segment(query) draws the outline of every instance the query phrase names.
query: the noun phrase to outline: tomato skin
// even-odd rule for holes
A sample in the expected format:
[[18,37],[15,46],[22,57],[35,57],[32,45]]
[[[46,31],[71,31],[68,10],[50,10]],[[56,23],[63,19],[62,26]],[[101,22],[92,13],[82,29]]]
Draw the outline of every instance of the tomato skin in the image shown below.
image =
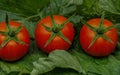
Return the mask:
[[[93,45],[89,48],[88,48],[91,42],[95,35],[95,32],[90,29],[85,25],[84,24],[80,31],[80,43],[85,52],[93,56],[101,57],[102,56],[106,56],[113,52],[116,46],[118,39],[118,33],[116,29],[117,28],[113,28],[106,32],[105,35],[113,41],[113,45],[112,43],[107,41],[101,37],[97,38]],[[88,24],[89,24],[93,26],[94,27],[98,27],[100,20],[100,18],[95,18],[90,20],[89,19]],[[105,19],[104,20],[102,25],[107,28],[108,27],[113,25],[113,23]]]
[[[24,26],[17,35],[16,35],[18,39],[25,43],[26,44],[20,44],[17,42],[13,40],[11,40],[2,48],[0,48],[0,58],[6,61],[15,61],[23,57],[28,51],[28,50],[30,43],[30,39],[29,34],[26,28]],[[13,21],[9,21],[9,24],[11,28],[18,28],[20,25],[20,23]],[[0,25],[0,30],[2,31],[6,31],[6,23],[5,22],[1,22]],[[1,34],[0,35],[0,44],[2,44],[2,43],[7,37],[5,35]]]
[[[49,38],[51,34],[51,32],[49,32],[43,27],[41,23],[45,24],[47,26],[51,27],[52,25],[51,19],[50,16],[48,16],[46,17],[39,21],[39,22],[36,28],[35,33],[35,39],[37,44],[40,49],[47,53],[48,53],[54,50],[58,49],[62,50],[60,49],[65,50],[67,50],[70,46],[70,44],[63,40],[61,37],[57,36],[45,47],[44,46],[47,41]],[[73,24],[69,22],[69,23],[66,24],[61,31],[66,38],[68,38],[72,43],[74,36],[74,29],[72,25]],[[59,15],[54,15],[54,20],[56,24],[60,24],[64,23],[64,21],[68,20],[64,17]]]

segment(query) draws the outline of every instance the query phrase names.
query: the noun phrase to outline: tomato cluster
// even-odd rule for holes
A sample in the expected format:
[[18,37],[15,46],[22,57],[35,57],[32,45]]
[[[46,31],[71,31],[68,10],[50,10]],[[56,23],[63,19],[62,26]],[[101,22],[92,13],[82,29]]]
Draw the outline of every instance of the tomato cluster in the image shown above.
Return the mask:
[[[111,21],[105,19],[95,18],[96,19],[92,19],[86,22],[83,21],[84,23],[83,27],[80,30],[80,35],[79,33],[81,47],[83,48],[85,52],[93,56],[97,56],[98,57],[102,56],[106,56],[113,52],[116,46],[118,39],[118,33],[112,22],[109,22]],[[43,51],[47,53],[51,52],[57,49],[62,50],[68,50],[72,43],[74,38],[74,34],[75,34],[74,28],[71,22],[63,16],[57,15],[53,15],[55,16],[48,16],[40,20],[37,25],[35,31],[35,40],[39,48]],[[28,51],[30,44],[30,37],[28,32],[27,29],[18,22],[14,21],[8,21],[4,22],[1,22],[0,25],[0,58],[7,61],[15,61],[23,57]]]

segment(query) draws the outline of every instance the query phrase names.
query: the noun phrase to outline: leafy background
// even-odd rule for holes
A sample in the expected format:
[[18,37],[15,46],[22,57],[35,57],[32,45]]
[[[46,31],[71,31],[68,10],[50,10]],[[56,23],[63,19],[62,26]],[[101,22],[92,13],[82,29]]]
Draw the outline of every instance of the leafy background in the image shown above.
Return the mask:
[[[118,0],[0,0],[0,22],[5,21],[5,13],[7,12],[9,15],[9,19],[21,22],[25,25],[30,33],[31,41],[31,45],[29,49],[29,51],[26,56],[25,56],[21,59],[15,62],[6,62],[2,60],[0,60],[0,75],[120,75],[120,45],[119,41],[118,44],[115,50],[115,52],[110,55],[106,57],[101,58],[97,58],[90,56],[83,52],[82,48],[81,48],[78,39],[79,41],[79,31],[82,25],[80,21],[80,17],[86,20],[92,19],[90,18],[100,17],[102,11],[106,11],[106,13],[105,18],[110,20],[111,21],[116,25],[118,30],[119,36],[120,38],[120,1]],[[42,18],[51,14],[55,14],[62,15],[68,18],[71,15],[75,13],[76,14],[71,21],[74,25],[74,27],[76,31],[76,33],[74,41],[72,45],[68,51],[61,50],[57,50],[48,54],[42,52],[37,46],[34,39],[34,30],[38,21]]]

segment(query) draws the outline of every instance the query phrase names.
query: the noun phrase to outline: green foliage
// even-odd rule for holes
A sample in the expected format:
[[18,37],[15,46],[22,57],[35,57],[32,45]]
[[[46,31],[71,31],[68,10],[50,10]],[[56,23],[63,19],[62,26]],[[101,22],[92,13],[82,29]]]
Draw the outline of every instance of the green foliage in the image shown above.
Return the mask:
[[101,9],[102,7],[102,9],[112,13],[115,14],[116,14],[120,15],[120,0],[99,0],[99,5]]
[[102,10],[100,8],[98,4],[100,3],[98,1],[100,0],[84,0],[82,5],[78,6],[77,8],[78,12],[83,18],[88,19],[92,18],[93,17],[100,17],[101,15]]
[[47,6],[45,5],[49,3],[49,0],[0,0],[0,8],[3,10],[5,10],[19,14],[23,16],[28,16],[39,13],[44,6]]
[[[98,58],[92,57],[83,52],[81,48],[78,39],[79,41],[79,32],[80,28],[82,25],[80,21],[82,21],[79,19],[83,18],[86,20],[96,17],[101,17],[101,13],[104,9],[106,12],[106,18],[110,20],[116,25],[118,30],[119,36],[120,38],[120,20],[119,22],[120,16],[120,1],[118,0],[49,0],[0,0],[0,22],[5,21],[5,12],[7,12],[9,16],[9,20],[13,20],[21,22],[22,24],[26,26],[30,34],[31,40],[31,45],[29,51],[26,56],[25,56],[21,59],[15,62],[8,62],[1,60],[0,61],[0,75],[30,75],[28,74],[36,75],[40,74],[45,75],[120,75],[120,48],[120,42],[118,45],[116,49],[112,54],[107,57]],[[58,51],[59,50],[50,53],[48,55],[40,51],[37,46],[34,39],[34,30],[39,20],[39,19],[52,14],[57,14],[66,16],[67,18],[71,16],[73,14],[77,14],[72,19],[73,24],[76,31],[76,33],[74,41],[71,47],[68,51],[62,51],[64,50]]]
[[[71,55],[67,52],[63,50],[57,50],[55,51],[50,53],[48,57],[49,58],[41,58],[37,61],[33,62],[34,66],[33,71],[32,70],[31,75],[35,75],[42,74],[48,72],[52,70],[56,67],[63,68],[70,68],[75,70],[79,72],[79,73],[83,72],[81,67],[78,61]],[[67,56],[67,60],[66,58]]]

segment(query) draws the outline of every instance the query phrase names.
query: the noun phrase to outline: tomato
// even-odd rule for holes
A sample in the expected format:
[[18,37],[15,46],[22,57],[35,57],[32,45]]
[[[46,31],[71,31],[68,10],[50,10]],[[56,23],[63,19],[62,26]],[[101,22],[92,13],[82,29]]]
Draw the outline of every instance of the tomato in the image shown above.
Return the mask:
[[[67,42],[61,37],[60,37],[58,33],[61,32],[66,38],[67,39],[71,42],[73,41],[74,35],[74,30],[73,26],[71,22],[68,22],[68,23],[64,25],[62,29],[59,29],[59,28],[61,25],[62,24],[67,20],[64,16],[56,15],[55,16],[54,14],[53,19],[55,23],[55,27],[57,27],[59,27],[55,29],[57,30],[54,30],[54,27],[52,31],[52,27],[53,25],[52,20],[50,16],[48,16],[44,18],[39,21],[37,26],[35,30],[35,39],[37,44],[40,49],[47,53],[48,53],[57,49],[62,50],[60,49],[64,50],[67,50],[70,46],[71,44]],[[56,35],[55,36],[47,46],[45,46],[45,45],[47,41],[50,37],[52,34],[52,33]],[[48,27],[51,28],[51,31],[46,30],[44,26],[43,25],[43,24]]]
[[[15,61],[19,59],[25,55],[28,51],[28,50],[30,43],[30,39],[29,34],[26,28],[25,27],[24,25],[19,32],[15,35],[14,36],[10,36],[11,37],[9,38],[14,38],[15,37],[20,41],[24,42],[26,44],[20,44],[20,43],[16,41],[11,39],[11,40],[7,42],[7,44],[3,47],[0,48],[0,58],[6,61]],[[15,30],[13,29],[20,27],[20,23],[13,21],[9,21],[9,23],[11,30]],[[6,22],[1,22],[0,25],[0,31],[7,32]],[[9,36],[9,35],[10,34],[6,35],[0,33],[0,46],[8,37],[6,36]]]
[[[116,46],[118,39],[118,33],[116,29],[117,28],[112,28],[107,31],[103,33],[104,30],[105,29],[109,27],[113,26],[113,23],[106,19],[104,19],[102,24],[103,28],[103,30],[100,31],[102,32],[97,32],[96,30],[96,32],[90,29],[88,26],[84,25],[83,26],[80,31],[80,42],[81,46],[84,50],[84,51],[90,55],[99,57],[104,56],[106,56],[113,52]],[[92,19],[86,22],[88,23],[88,24],[97,29],[100,23],[100,18],[96,18]],[[100,35],[98,37],[98,39],[97,37],[95,41],[89,48],[89,46],[96,34]],[[103,38],[102,36],[103,34],[107,37],[108,37],[107,39],[109,38],[110,41],[111,38],[112,42],[109,41]]]

